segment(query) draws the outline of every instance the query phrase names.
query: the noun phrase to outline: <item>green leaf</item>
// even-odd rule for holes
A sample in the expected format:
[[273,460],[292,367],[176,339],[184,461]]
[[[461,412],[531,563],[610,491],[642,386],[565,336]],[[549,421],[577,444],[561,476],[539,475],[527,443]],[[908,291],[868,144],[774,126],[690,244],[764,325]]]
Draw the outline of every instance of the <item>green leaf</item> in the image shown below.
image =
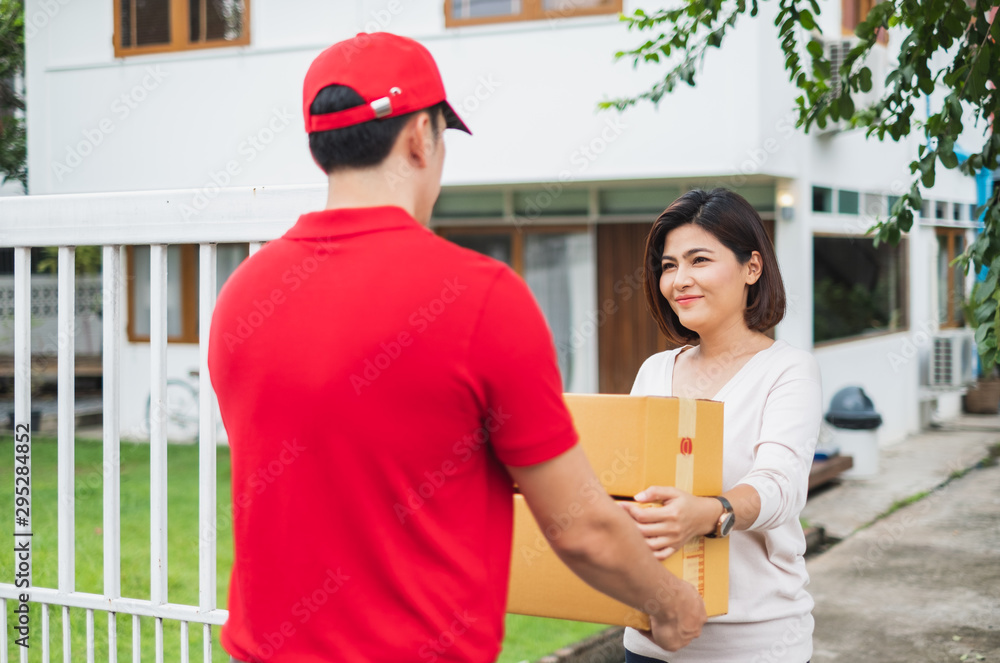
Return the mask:
[[924,187],[929,189],[933,187],[935,182],[935,171],[933,166],[925,172],[924,172],[921,178],[921,183]]
[[975,343],[980,346],[984,345],[989,328],[988,324],[985,324],[977,322],[977,325],[974,337]]
[[888,229],[888,242],[893,245],[898,245],[901,238],[901,233],[900,228],[896,225],[891,225]]
[[986,292],[992,292],[996,289],[998,281],[998,272],[995,270],[989,270],[985,279],[981,282],[980,287]]
[[815,58],[819,58],[823,57],[823,48],[822,43],[817,40],[810,40],[806,46],[808,52]]
[[953,150],[948,150],[947,152],[941,151],[939,155],[942,164],[947,168],[952,169],[958,167],[958,159]]
[[850,94],[845,93],[839,97],[838,101],[840,116],[846,120],[851,118],[854,113],[855,106],[851,97]]
[[858,74],[858,81],[861,92],[868,93],[872,88],[872,75],[871,70],[867,67],[863,67]]
[[[995,299],[988,299],[974,309],[974,319],[978,324],[989,320],[996,313],[998,305]],[[977,336],[979,332],[977,329]]]
[[903,209],[897,216],[897,225],[903,232],[908,232],[912,226],[913,220],[913,212],[909,209]]
[[816,28],[816,24],[814,19],[811,13],[807,10],[800,11],[798,16],[799,22],[802,27],[807,30],[812,30]]

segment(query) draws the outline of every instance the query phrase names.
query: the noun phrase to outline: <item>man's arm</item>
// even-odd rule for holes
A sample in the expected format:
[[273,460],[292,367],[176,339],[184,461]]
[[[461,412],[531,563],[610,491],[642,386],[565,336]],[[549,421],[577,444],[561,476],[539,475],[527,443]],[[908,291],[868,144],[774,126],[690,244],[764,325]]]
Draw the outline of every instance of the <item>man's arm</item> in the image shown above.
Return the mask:
[[[577,445],[549,461],[524,467],[507,466],[543,532],[560,532],[548,541],[563,562],[583,580],[600,591],[632,607],[650,614],[653,640],[665,650],[676,651],[699,635],[706,616],[703,602],[694,587],[673,575],[654,557],[634,522],[602,489],[581,447]],[[588,492],[586,486],[598,488]]]

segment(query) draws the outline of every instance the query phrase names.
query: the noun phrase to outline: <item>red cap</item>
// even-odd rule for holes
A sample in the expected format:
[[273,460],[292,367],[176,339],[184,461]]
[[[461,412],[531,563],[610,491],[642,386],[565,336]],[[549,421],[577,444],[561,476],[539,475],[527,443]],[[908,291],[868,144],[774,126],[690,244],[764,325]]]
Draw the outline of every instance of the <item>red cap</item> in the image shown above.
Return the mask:
[[[322,52],[312,63],[305,77],[303,93],[303,109],[307,133],[333,130],[377,119],[397,116],[431,107],[444,101],[447,127],[472,133],[447,102],[443,83],[438,69],[429,51],[415,40],[389,33],[359,33],[355,38],[339,42]],[[350,87],[365,99],[364,105],[332,113],[312,115],[310,107],[321,89],[334,84]]]

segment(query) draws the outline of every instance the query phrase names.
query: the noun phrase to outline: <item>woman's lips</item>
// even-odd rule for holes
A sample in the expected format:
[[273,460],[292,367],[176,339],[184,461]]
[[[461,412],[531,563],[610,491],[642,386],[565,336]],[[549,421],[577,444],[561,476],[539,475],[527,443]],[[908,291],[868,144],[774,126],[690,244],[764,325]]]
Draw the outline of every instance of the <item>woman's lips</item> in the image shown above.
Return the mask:
[[682,297],[674,299],[678,305],[683,305],[692,303],[702,298],[699,296],[690,296],[688,297]]

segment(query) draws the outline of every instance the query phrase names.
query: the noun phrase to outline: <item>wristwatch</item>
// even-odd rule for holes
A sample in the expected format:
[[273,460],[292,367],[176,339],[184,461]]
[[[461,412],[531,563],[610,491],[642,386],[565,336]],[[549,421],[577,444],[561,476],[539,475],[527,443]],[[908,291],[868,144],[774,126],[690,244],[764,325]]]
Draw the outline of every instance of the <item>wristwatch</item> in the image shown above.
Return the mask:
[[719,496],[712,496],[722,504],[724,510],[717,523],[714,531],[705,535],[709,538],[722,538],[728,536],[735,524],[735,517],[733,509],[730,502],[726,498]]

